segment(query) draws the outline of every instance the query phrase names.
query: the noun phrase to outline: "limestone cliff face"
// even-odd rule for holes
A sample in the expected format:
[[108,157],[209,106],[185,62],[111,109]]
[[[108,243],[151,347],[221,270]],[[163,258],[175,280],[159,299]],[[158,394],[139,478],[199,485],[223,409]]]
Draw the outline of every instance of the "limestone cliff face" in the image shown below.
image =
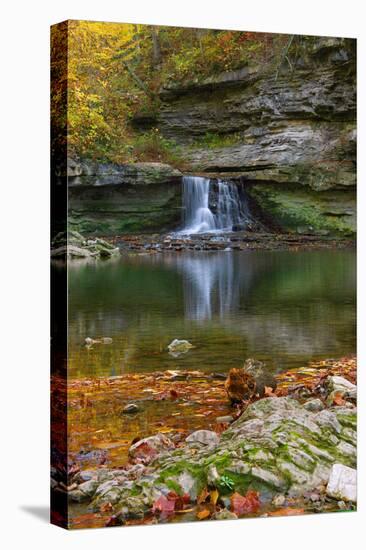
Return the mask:
[[[306,49],[293,65],[286,62],[279,68],[248,67],[199,82],[188,83],[184,86],[172,86],[161,90],[162,106],[154,123],[164,135],[179,142],[192,172],[238,178],[247,183],[247,190],[256,200],[266,215],[275,219],[283,229],[293,229],[299,226],[306,226],[343,233],[355,232],[356,138],[356,80],[355,41],[350,39],[320,38]],[[197,146],[198,140],[207,134],[234,136],[234,143],[229,146],[211,148]],[[144,119],[136,117],[135,126],[144,125]]]
[[138,163],[126,165],[105,164],[90,162],[77,162],[69,159],[68,166],[68,219],[70,228],[78,230],[85,234],[114,235],[128,232],[155,231],[167,230],[180,224],[181,217],[181,180],[182,174],[168,165],[160,163]]

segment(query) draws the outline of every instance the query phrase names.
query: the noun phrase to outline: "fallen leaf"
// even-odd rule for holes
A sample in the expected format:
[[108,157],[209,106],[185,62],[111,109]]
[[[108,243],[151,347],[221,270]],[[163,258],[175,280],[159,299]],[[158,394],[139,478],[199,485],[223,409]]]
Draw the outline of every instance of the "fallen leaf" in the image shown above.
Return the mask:
[[269,513],[268,516],[275,516],[273,517],[281,516],[285,516],[300,515],[304,514],[304,509],[302,508],[282,508]]
[[252,491],[248,491],[244,497],[237,492],[235,492],[231,497],[231,511],[239,515],[256,512],[260,506],[259,496],[258,492]]
[[202,520],[208,518],[211,514],[210,510],[206,508],[205,508],[196,513],[198,514],[195,516],[200,520]]
[[216,505],[219,495],[219,493],[216,488],[215,490],[210,491],[210,500],[211,504]]
[[333,399],[333,403],[338,406],[341,406],[345,404],[346,402],[343,398],[341,393],[339,392],[338,392],[334,395]]
[[210,493],[209,492],[205,487],[201,492],[197,499],[197,503],[200,504],[206,501]]
[[154,503],[152,508],[152,512],[155,513],[157,512],[165,514],[170,514],[174,512],[175,506],[175,501],[169,499],[163,495],[161,495]]
[[100,511],[103,512],[108,512],[112,510],[113,510],[113,505],[109,502],[105,502],[107,503],[103,503],[100,507]]

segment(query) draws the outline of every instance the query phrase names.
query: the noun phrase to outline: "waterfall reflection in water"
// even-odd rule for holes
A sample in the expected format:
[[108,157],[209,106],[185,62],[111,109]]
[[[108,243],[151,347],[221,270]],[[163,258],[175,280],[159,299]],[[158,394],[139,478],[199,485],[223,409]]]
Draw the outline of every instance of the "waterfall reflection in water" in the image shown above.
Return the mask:
[[[240,364],[245,357],[254,356],[267,361],[277,369],[304,365],[311,359],[342,356],[355,351],[355,255],[353,251],[330,251],[304,252],[198,252],[131,256],[108,262],[69,264],[69,376],[78,376],[184,368],[226,371],[229,367]],[[175,338],[186,338],[194,344],[195,349],[176,360],[167,353],[167,345]],[[113,338],[113,344],[86,350],[83,344],[87,336],[94,338],[105,336]]]
[[172,260],[178,271],[182,273],[183,285],[185,318],[193,320],[200,321],[212,319],[213,315],[217,314],[222,318],[226,313],[233,312],[239,307],[239,282],[243,283],[241,277],[241,273],[234,271],[233,256],[229,251],[228,253],[209,255],[192,255],[187,258],[178,256]]

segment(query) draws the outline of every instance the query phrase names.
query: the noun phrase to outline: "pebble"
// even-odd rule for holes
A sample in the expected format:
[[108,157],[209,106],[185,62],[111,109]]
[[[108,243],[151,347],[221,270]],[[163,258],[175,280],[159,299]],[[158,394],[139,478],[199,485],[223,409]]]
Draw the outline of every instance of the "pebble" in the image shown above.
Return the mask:
[[228,415],[224,416],[221,416],[216,418],[216,422],[219,423],[230,423],[234,420],[232,416]]
[[280,495],[276,495],[272,500],[272,504],[275,506],[279,506],[279,507],[284,505],[285,501],[285,496],[282,494],[278,494]]
[[135,403],[130,403],[125,406],[122,411],[123,414],[133,414],[139,412],[140,409],[139,409],[138,405],[134,404]]

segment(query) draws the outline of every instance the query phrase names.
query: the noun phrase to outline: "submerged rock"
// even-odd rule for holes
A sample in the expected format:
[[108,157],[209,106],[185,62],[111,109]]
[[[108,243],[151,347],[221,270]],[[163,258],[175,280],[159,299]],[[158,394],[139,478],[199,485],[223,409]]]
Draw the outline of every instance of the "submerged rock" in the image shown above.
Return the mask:
[[140,410],[138,405],[134,403],[130,403],[125,406],[122,411],[122,414],[133,414],[137,413]]
[[194,347],[189,341],[185,340],[174,339],[168,346],[168,349],[170,353],[176,354],[180,354],[185,353],[190,349]]

